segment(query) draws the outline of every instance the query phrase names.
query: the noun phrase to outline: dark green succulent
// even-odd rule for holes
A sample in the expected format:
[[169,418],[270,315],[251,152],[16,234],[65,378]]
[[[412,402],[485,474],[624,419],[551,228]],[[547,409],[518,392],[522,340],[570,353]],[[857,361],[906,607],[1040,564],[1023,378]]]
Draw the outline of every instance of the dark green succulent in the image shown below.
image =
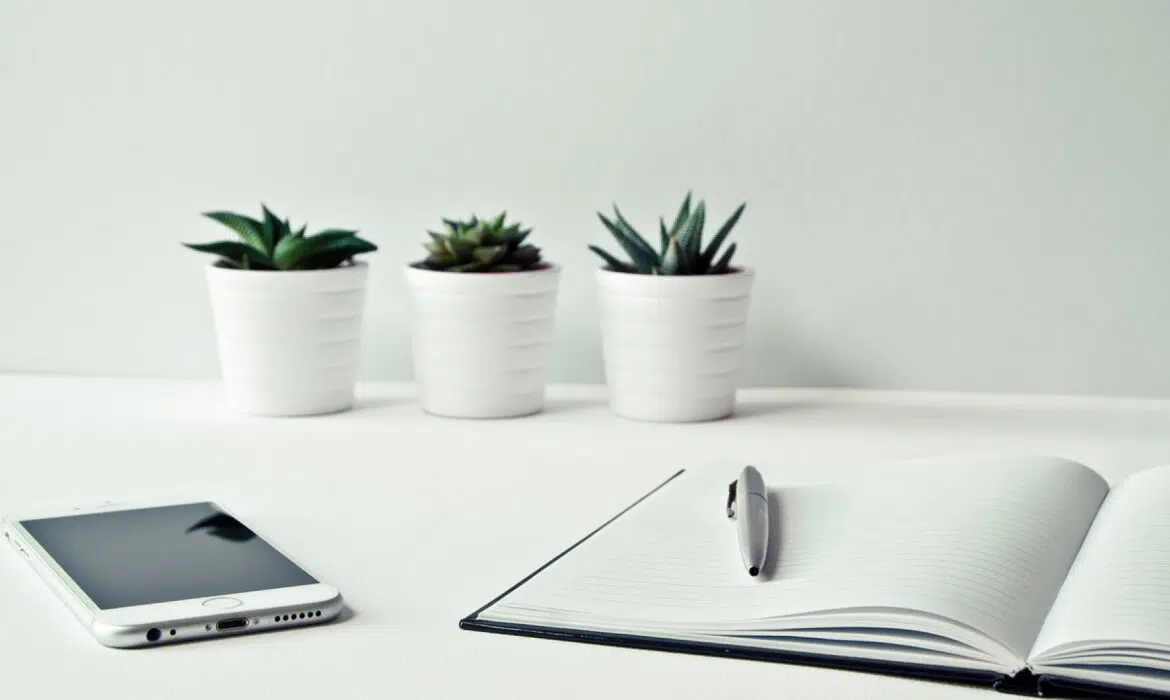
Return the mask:
[[307,224],[295,231],[291,229],[288,219],[280,220],[262,203],[262,222],[234,212],[221,211],[205,212],[203,215],[226,226],[236,233],[240,240],[183,245],[194,250],[219,256],[218,266],[238,269],[274,271],[314,270],[335,268],[350,262],[355,255],[377,251],[376,245],[357,236],[357,231],[330,229],[306,236]]
[[716,259],[720,248],[745,209],[746,203],[741,204],[716,233],[707,247],[703,249],[702,238],[706,214],[705,202],[700,201],[692,212],[691,205],[692,195],[688,193],[669,231],[664,219],[660,218],[660,251],[656,251],[626,220],[614,204],[615,219],[611,220],[598,212],[600,220],[630,257],[630,262],[623,262],[599,247],[591,244],[588,248],[602,258],[611,270],[630,273],[675,276],[725,274],[729,272],[730,262],[737,246],[734,242]]
[[424,259],[415,263],[415,267],[438,271],[461,272],[501,272],[530,270],[544,267],[539,248],[523,242],[532,231],[524,228],[518,223],[505,225],[506,211],[491,219],[480,219],[474,215],[468,220],[443,219],[445,233],[428,232],[432,240],[423,244],[429,255]]

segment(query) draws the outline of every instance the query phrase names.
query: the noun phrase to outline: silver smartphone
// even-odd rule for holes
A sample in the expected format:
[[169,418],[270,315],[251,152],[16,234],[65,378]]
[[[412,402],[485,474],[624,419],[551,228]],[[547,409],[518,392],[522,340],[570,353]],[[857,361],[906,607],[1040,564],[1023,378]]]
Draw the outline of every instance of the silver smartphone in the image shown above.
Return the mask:
[[155,506],[105,505],[57,513],[7,518],[0,525],[5,540],[24,558],[101,644],[118,648],[133,648],[318,624],[336,618],[344,608],[339,590],[322,582],[218,504],[208,502]]

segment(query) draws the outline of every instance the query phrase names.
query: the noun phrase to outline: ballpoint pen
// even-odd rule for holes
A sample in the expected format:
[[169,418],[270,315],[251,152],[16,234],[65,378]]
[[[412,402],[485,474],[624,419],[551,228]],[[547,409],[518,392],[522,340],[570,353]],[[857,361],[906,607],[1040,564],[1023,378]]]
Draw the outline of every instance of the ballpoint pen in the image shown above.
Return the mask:
[[758,576],[765,562],[769,529],[769,514],[766,488],[761,473],[754,467],[749,465],[742,470],[738,479],[730,484],[726,508],[727,516],[737,521],[738,540],[744,564],[751,576]]

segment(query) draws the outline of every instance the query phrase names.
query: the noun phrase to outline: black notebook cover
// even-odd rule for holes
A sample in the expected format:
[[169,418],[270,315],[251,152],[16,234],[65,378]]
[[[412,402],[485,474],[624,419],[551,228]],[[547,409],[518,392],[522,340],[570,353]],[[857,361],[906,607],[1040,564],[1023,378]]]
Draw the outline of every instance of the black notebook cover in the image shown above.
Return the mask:
[[720,644],[715,644],[544,626],[504,623],[479,619],[482,612],[510,594],[685,472],[680,470],[669,478],[555,557],[459,622],[460,629],[494,633],[667,652],[692,654],[830,668],[962,685],[987,687],[1002,693],[1039,697],[1088,698],[1157,698],[1170,696],[1114,688],[1095,684],[1053,679],[1047,676],[1037,676],[1026,670],[1010,677],[994,672],[953,669],[771,650]]

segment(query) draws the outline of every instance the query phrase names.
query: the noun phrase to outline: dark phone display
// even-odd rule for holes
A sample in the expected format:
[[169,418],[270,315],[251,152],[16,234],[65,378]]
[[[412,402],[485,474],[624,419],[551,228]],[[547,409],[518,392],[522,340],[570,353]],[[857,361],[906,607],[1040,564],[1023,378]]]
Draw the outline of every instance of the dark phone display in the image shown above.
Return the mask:
[[215,508],[210,502],[21,521],[22,526],[95,603],[101,610],[319,583],[232,516]]

